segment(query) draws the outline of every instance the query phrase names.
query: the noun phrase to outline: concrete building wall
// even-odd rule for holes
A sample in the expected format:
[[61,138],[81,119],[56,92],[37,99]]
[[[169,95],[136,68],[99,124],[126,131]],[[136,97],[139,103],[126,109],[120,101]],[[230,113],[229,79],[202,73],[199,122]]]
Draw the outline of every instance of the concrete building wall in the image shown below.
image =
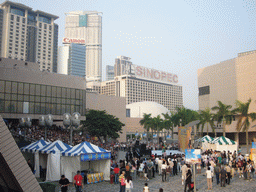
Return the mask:
[[[91,92],[87,92],[86,95],[86,108],[89,109],[100,110],[104,110],[109,114],[116,116],[120,121],[126,125],[126,107],[125,98],[118,97],[112,96],[100,95],[96,93]],[[120,134],[120,138],[118,140],[122,141],[122,142],[126,141],[125,127],[123,127],[123,131],[124,130],[122,134]]]
[[[207,107],[211,108],[217,105],[217,101],[221,101],[225,104],[232,105],[234,109],[236,107],[235,103],[237,99],[238,100],[243,102],[247,102],[250,97],[252,100],[249,110],[249,112],[256,112],[256,72],[256,51],[248,51],[250,52],[240,53],[239,52],[238,57],[207,67],[198,70],[198,82],[199,92],[201,87],[209,86],[210,90],[209,94],[199,95],[199,109],[203,110]],[[232,137],[234,137],[236,141],[238,137],[236,129],[237,121],[238,117],[235,118],[231,125],[226,125],[226,133],[233,133]],[[256,127],[256,121],[253,121],[249,129],[250,135],[250,140],[255,137]],[[244,133],[239,133],[240,137],[239,138],[240,142],[245,143]],[[222,129],[217,129],[218,134],[222,132]]]

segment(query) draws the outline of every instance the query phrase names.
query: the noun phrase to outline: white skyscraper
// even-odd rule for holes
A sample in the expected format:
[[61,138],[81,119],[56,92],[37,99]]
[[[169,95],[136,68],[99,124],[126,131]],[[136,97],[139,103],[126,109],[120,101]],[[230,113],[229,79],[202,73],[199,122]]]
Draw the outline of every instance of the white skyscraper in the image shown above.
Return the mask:
[[0,5],[0,52],[2,57],[32,62],[37,62],[41,70],[47,70],[51,72],[57,72],[57,57],[58,35],[58,25],[53,22],[59,17],[39,10],[33,11],[32,8],[22,4],[9,1],[6,1]]
[[102,13],[94,11],[75,11],[73,12],[66,13],[65,30],[65,37],[72,41],[77,40],[85,40],[86,50],[86,77],[87,81],[96,81],[100,82],[102,79]]

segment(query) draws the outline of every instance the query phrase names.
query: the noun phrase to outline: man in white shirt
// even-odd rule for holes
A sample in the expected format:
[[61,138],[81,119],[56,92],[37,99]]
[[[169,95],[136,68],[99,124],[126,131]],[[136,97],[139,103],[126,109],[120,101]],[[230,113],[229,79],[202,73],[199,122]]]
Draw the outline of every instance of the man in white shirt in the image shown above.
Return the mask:
[[173,168],[174,164],[171,158],[169,158],[168,161],[170,168],[171,169],[170,176],[173,176]]
[[158,172],[160,176],[162,173],[162,161],[163,163],[162,159],[159,159],[158,162]]
[[185,164],[181,167],[182,177],[182,185],[184,185],[184,181],[186,180],[186,176],[188,169],[186,164]]

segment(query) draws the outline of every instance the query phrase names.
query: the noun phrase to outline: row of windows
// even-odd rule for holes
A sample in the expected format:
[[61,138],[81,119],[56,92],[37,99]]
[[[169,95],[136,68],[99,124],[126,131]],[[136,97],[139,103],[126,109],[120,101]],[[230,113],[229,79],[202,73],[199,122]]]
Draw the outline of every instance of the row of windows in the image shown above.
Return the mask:
[[83,90],[59,87],[36,84],[26,83],[19,82],[5,81],[0,80],[0,93],[11,93],[23,95],[27,95],[44,96],[60,98],[75,99],[82,99],[83,97]]
[[82,114],[82,107],[78,105],[67,105],[57,104],[43,103],[29,102],[9,101],[5,101],[0,99],[0,112],[13,113],[20,113],[39,114],[44,114],[61,115],[65,113],[71,113],[78,112]]

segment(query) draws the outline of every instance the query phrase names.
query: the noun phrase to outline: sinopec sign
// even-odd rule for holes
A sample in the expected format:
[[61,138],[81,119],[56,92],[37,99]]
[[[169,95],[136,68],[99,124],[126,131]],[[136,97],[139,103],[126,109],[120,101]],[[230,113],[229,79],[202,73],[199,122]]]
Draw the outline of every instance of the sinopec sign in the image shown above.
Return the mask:
[[146,68],[141,66],[134,65],[132,66],[133,70],[131,71],[133,71],[136,77],[140,77],[142,78],[155,80],[160,81],[172,83],[178,83],[178,76],[175,74],[173,74],[157,70],[153,69]]
[[85,39],[81,39],[71,38],[63,38],[63,44],[69,44],[73,43],[80,44],[85,44]]

